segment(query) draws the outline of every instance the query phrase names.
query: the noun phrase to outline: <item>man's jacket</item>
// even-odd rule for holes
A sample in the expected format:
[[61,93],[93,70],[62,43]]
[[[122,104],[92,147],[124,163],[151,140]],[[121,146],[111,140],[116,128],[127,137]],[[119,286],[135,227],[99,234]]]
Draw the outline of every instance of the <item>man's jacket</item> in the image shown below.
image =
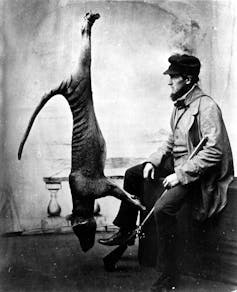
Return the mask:
[[228,187],[233,178],[234,173],[232,153],[229,140],[220,109],[214,100],[210,97],[204,94],[197,85],[188,94],[185,99],[187,107],[181,111],[177,119],[177,113],[178,109],[174,108],[171,118],[171,133],[164,145],[160,148],[147,159],[155,166],[159,165],[164,155],[172,154],[174,142],[174,134],[177,134],[176,127],[181,124],[184,128],[188,153],[189,156],[203,136],[207,136],[208,140],[204,146],[192,160],[187,159],[187,155],[180,158],[175,163],[175,172],[179,180],[182,185],[188,184],[198,180],[200,181],[201,189],[201,193],[199,197],[195,199],[194,210],[194,217],[198,220],[204,220],[221,211],[227,203],[227,193]]

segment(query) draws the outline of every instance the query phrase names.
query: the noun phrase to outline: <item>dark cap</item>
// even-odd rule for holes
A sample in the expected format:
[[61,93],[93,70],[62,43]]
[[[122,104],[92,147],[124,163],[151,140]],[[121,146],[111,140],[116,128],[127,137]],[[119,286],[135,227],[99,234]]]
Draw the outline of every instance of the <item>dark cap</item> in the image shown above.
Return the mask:
[[177,54],[176,55],[172,55],[168,60],[170,62],[170,66],[169,67],[163,74],[176,75],[178,74],[183,75],[183,74],[187,75],[198,76],[200,72],[200,68],[201,66],[200,62],[198,58],[190,55],[182,54],[184,55]]

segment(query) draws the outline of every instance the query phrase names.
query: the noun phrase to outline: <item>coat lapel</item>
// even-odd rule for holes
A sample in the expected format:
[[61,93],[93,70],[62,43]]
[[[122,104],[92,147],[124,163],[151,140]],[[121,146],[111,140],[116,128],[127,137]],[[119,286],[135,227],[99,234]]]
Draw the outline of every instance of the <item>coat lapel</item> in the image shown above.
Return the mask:
[[178,110],[179,109],[175,108],[174,119],[174,129],[175,129],[179,121],[187,109],[187,108],[182,109]]
[[183,115],[188,109],[191,117],[190,122],[188,129],[190,129],[194,121],[195,114],[196,116],[197,114],[199,109],[200,99],[201,96],[205,95],[200,88],[196,85],[192,91],[188,94],[185,100],[185,102],[187,106],[188,107],[180,110],[179,110],[175,107],[173,111],[172,117],[171,124],[173,130],[175,129],[179,121]]

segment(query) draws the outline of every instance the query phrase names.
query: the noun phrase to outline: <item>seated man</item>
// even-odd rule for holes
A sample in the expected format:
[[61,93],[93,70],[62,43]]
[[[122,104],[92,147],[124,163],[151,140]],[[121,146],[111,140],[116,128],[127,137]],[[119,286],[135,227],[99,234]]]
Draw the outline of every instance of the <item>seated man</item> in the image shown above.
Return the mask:
[[[163,270],[161,275],[152,287],[152,291],[162,291],[163,288],[172,289],[177,285],[177,278],[178,274],[176,262],[175,248],[176,236],[176,216],[185,202],[191,203],[194,218],[202,222],[221,211],[226,205],[226,196],[228,187],[233,178],[233,165],[232,152],[220,109],[214,100],[203,92],[197,84],[201,65],[199,59],[193,56],[185,55],[174,55],[169,58],[170,67],[163,73],[169,75],[169,84],[171,88],[171,98],[174,103],[174,107],[171,119],[171,132],[166,142],[142,164],[132,167],[126,171],[124,182],[124,189],[141,198],[144,193],[144,180],[164,177],[163,184],[167,191],[156,201],[154,213],[158,237],[158,262],[162,263]],[[98,240],[102,245],[119,245],[136,226],[137,214],[137,209],[123,201],[113,223],[121,229],[110,238]],[[207,142],[192,159],[188,159],[195,147],[203,137],[207,137]]]

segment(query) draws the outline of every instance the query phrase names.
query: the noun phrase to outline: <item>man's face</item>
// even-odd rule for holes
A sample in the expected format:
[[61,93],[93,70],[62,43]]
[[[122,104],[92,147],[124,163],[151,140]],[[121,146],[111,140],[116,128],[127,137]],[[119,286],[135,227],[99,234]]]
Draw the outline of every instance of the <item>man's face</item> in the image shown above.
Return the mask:
[[168,85],[170,85],[171,89],[171,98],[173,101],[179,98],[179,92],[183,92],[184,87],[188,84],[186,84],[186,80],[184,80],[182,76],[178,75],[169,75],[169,81]]

